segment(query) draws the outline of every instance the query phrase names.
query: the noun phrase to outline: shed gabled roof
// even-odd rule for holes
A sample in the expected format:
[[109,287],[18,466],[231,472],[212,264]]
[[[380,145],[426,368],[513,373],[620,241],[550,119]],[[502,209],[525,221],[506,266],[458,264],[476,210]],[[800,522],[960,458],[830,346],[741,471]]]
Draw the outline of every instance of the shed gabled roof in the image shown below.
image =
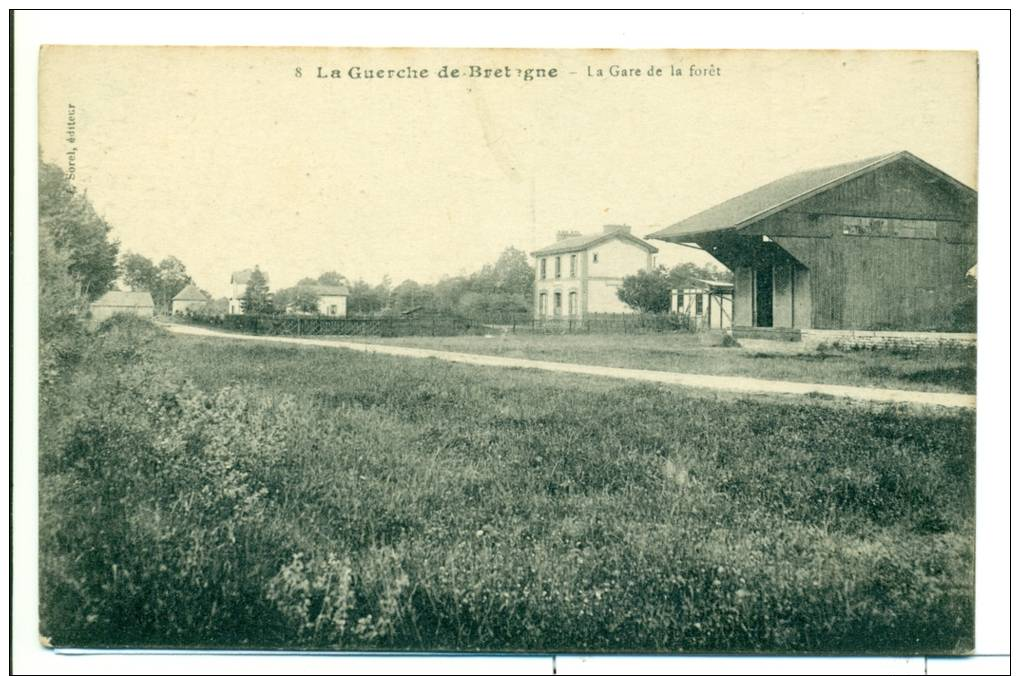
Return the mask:
[[615,238],[624,240],[642,247],[652,253],[657,253],[658,249],[649,243],[625,231],[611,231],[566,238],[553,244],[531,252],[531,256],[540,256],[584,250],[601,243]]
[[899,160],[908,160],[963,190],[975,194],[974,190],[905,150],[856,161],[799,172],[771,182],[716,205],[675,224],[651,234],[649,238],[668,240],[678,240],[690,235],[742,228],[826,190]]
[[209,299],[193,284],[189,284],[183,288],[172,300],[189,301],[205,301]]
[[106,293],[91,304],[96,307],[146,307],[150,308],[154,306],[150,292],[132,292],[113,290]]

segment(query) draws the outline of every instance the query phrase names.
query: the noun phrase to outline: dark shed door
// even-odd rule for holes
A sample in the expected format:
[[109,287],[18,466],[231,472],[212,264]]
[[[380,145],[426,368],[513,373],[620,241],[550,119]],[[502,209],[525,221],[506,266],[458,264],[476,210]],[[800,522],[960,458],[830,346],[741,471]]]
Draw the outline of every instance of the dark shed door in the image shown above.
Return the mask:
[[773,271],[772,266],[755,269],[754,280],[754,325],[758,327],[773,327]]

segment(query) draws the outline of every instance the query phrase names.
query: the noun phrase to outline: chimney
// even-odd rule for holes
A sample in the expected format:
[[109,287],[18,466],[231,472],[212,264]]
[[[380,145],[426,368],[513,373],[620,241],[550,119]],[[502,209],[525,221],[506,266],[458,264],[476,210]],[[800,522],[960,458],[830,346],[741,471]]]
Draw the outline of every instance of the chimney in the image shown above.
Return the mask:
[[559,230],[556,234],[556,241],[562,241],[562,240],[580,236],[582,234],[578,231],[574,230]]
[[604,225],[603,228],[605,234],[617,232],[628,234],[630,233],[630,226],[626,225]]

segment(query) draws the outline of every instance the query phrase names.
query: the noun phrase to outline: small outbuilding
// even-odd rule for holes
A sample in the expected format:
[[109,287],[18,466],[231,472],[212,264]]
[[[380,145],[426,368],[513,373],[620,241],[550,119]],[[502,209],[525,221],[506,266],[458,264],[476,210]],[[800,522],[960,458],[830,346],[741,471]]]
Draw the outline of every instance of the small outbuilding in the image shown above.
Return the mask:
[[189,311],[193,311],[205,308],[209,300],[195,284],[187,284],[172,300],[171,304],[172,314],[184,314]]
[[799,334],[802,329],[849,331],[953,331],[954,298],[976,260],[977,191],[906,151],[796,173],[737,196],[648,236],[653,239],[697,245],[734,271],[733,335]]
[[139,317],[152,318],[154,314],[154,304],[150,292],[122,291],[114,290],[108,292],[90,305],[92,319],[98,322],[103,321],[117,314],[131,314]]
[[322,315],[342,317],[346,317],[347,313],[347,301],[349,294],[348,287],[341,285],[329,285],[315,284],[302,288],[308,288],[316,295],[318,304],[318,313]]
[[689,279],[683,288],[671,290],[671,312],[683,318],[689,330],[727,330],[732,327],[733,299],[733,283],[699,279]]

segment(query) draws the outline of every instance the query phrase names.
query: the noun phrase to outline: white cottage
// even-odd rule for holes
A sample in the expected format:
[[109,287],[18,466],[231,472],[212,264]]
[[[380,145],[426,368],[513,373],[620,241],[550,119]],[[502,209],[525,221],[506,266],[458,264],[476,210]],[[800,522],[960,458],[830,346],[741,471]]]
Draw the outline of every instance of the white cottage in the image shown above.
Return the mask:
[[207,296],[194,284],[188,284],[173,298],[171,304],[172,314],[176,315],[198,310],[205,308],[209,300]]
[[318,313],[329,316],[346,317],[347,313],[347,300],[349,292],[346,286],[340,285],[324,285],[318,284],[308,286],[316,295],[318,300]]
[[99,323],[117,314],[129,314],[145,318],[152,318],[154,314],[154,304],[150,293],[145,291],[139,292],[133,291],[129,292],[113,290],[106,293],[90,305],[91,318]]

